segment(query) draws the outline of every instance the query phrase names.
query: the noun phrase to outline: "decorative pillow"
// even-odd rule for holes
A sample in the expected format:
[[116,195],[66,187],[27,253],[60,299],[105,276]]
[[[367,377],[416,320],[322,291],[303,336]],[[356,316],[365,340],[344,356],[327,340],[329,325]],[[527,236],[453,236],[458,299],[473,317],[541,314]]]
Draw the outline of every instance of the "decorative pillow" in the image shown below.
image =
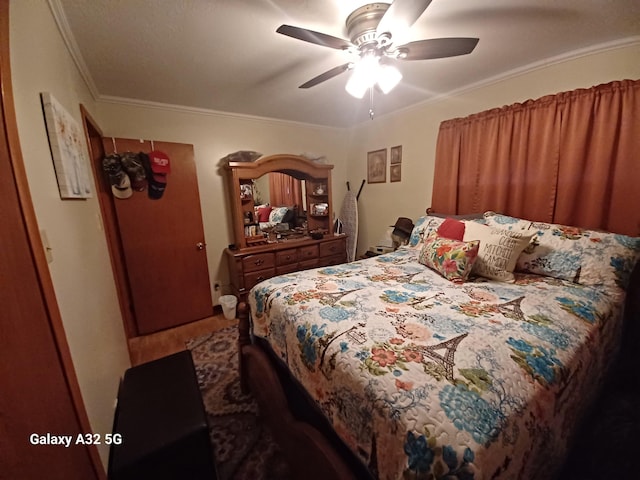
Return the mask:
[[416,247],[422,243],[424,239],[428,237],[431,233],[435,232],[440,225],[444,222],[444,218],[435,217],[430,215],[426,215],[418,218],[414,223],[414,227],[411,234],[408,245],[411,247]]
[[264,207],[259,207],[257,210],[258,221],[261,222],[269,222],[270,214],[272,210],[272,206],[262,206]]
[[455,218],[447,217],[442,223],[437,230],[438,235],[445,238],[463,241],[464,233],[465,229],[465,225],[462,221],[454,219]]
[[503,229],[480,224],[472,221],[465,221],[464,241],[479,240],[480,244],[478,259],[473,266],[473,273],[480,276],[510,283],[514,280],[513,272],[518,258],[522,251],[528,246],[533,234],[528,232]]
[[467,280],[478,255],[479,241],[466,242],[457,240],[448,239],[440,236],[436,233],[432,233],[424,240],[422,248],[418,257],[419,262],[437,272],[445,278],[455,283],[463,283]]
[[496,225],[516,231],[527,231],[534,234],[531,244],[520,256],[516,265],[516,270],[562,279],[589,286],[617,286],[626,289],[634,267],[640,256],[640,238],[562,225],[531,221],[498,214],[488,211],[485,215],[488,224]]
[[269,222],[276,223],[281,223],[284,217],[289,209],[285,206],[286,207],[273,207],[269,215]]
[[449,215],[429,214],[419,217],[414,223],[414,228],[410,237],[409,244],[410,247],[416,247],[421,245],[424,239],[428,237],[432,233],[437,231],[447,218],[451,218],[455,220],[467,220],[482,224],[484,224],[485,220],[482,215],[477,214],[463,215]]

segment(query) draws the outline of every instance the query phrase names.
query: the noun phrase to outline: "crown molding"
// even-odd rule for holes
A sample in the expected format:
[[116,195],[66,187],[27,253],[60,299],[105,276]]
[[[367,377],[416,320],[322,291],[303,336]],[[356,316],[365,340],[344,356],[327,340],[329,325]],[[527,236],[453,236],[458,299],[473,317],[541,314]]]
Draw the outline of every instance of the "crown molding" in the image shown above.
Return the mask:
[[[421,108],[428,105],[461,95],[511,79],[553,66],[559,64],[602,53],[609,51],[640,45],[640,36],[633,36],[621,39],[603,43],[565,53],[507,71],[502,73],[448,92],[436,95],[421,102],[379,116],[378,118],[384,118]],[[352,126],[355,127],[360,126],[368,122],[364,121]]]
[[248,121],[261,122],[273,124],[275,123],[290,126],[294,126],[319,129],[324,130],[344,130],[344,127],[339,127],[309,123],[283,119],[231,112],[221,111],[210,109],[157,102],[114,96],[99,95],[97,99],[98,103],[113,104],[134,107],[153,109],[183,113]]
[[99,99],[99,93],[83,57],[73,34],[70,28],[63,8],[59,0],[48,0],[49,6],[64,42],[81,76],[94,100]]

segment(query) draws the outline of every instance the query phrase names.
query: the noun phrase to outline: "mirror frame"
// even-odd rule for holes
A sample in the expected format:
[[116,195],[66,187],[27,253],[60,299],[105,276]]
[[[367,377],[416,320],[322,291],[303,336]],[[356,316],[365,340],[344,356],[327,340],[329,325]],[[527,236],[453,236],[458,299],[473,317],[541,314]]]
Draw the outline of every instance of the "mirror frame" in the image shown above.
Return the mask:
[[228,172],[230,203],[232,211],[235,246],[239,249],[249,248],[244,232],[244,213],[241,197],[241,185],[243,181],[254,180],[266,174],[273,172],[280,172],[291,176],[297,179],[306,181],[305,195],[307,208],[314,203],[318,203],[313,194],[315,181],[326,185],[327,190],[325,194],[328,207],[324,218],[315,220],[307,213],[310,231],[319,225],[329,234],[333,234],[333,220],[331,178],[331,171],[334,165],[315,163],[301,156],[290,154],[278,154],[262,157],[252,162],[228,162],[226,168]]

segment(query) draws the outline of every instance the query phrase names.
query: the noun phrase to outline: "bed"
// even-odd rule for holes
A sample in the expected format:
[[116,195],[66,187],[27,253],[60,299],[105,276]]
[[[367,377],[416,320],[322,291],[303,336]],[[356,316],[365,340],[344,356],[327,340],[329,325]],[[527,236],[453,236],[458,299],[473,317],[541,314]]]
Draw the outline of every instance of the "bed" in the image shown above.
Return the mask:
[[[557,473],[581,419],[590,408],[618,354],[623,328],[625,294],[640,252],[639,238],[528,221],[488,212],[480,218],[463,222],[466,238],[444,238],[445,226],[459,227],[460,221],[427,215],[417,219],[409,244],[389,254],[345,264],[275,277],[256,285],[249,294],[251,333],[241,307],[240,344],[243,379],[258,398],[264,415],[280,428],[279,441],[284,442],[299,473],[305,469],[308,477],[398,479],[402,478],[515,479],[551,478]],[[298,402],[285,397],[281,384],[291,380],[312,404],[291,415],[290,411]],[[307,407],[319,411],[320,427],[311,428],[304,417]],[[323,430],[327,424],[331,440]]]

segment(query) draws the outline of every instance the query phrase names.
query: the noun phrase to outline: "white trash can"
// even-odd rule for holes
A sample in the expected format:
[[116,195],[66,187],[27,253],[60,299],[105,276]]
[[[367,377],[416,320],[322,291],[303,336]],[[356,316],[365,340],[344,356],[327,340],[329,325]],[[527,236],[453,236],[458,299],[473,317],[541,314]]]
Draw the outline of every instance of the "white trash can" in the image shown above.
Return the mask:
[[237,298],[233,295],[222,295],[219,299],[221,307],[222,307],[223,313],[226,319],[235,319],[236,315]]

